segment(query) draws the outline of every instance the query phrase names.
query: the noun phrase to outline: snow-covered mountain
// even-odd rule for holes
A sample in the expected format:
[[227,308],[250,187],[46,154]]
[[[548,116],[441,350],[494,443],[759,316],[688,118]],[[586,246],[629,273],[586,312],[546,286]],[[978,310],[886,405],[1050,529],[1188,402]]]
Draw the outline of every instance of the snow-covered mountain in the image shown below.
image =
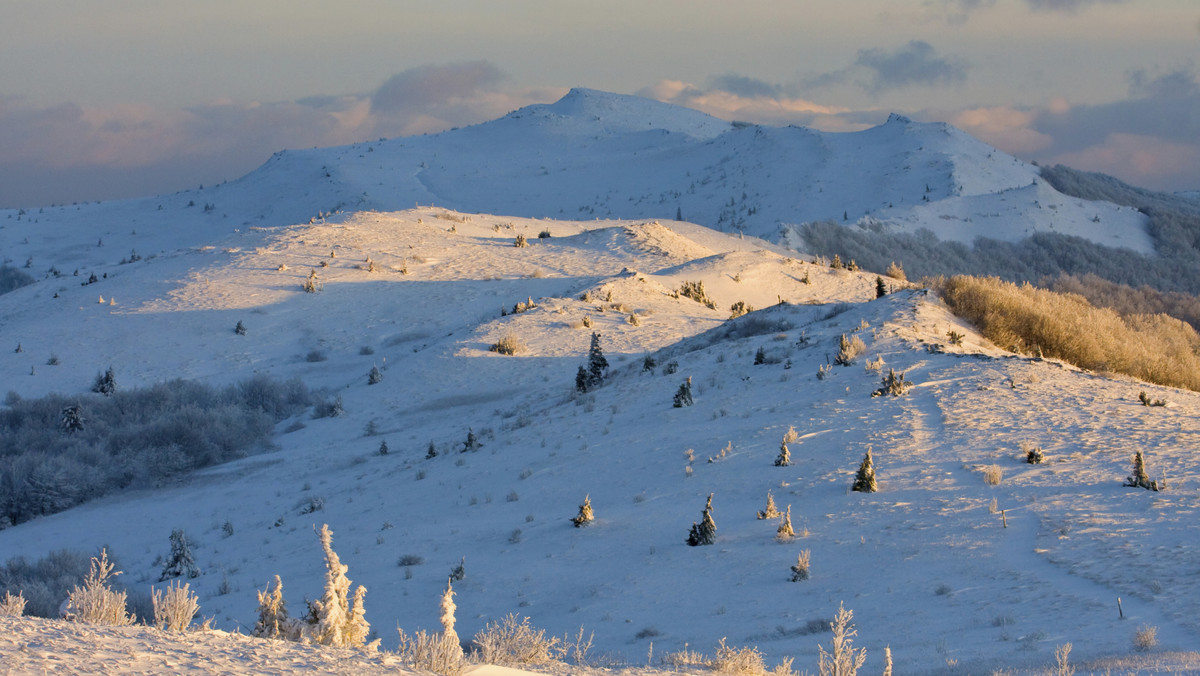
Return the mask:
[[[1063,642],[1084,670],[1130,669],[1131,638],[1143,625],[1157,627],[1156,656],[1200,645],[1200,587],[1194,574],[1198,471],[1189,450],[1200,431],[1200,396],[1000,352],[923,291],[889,279],[890,294],[877,299],[875,272],[835,269],[752,235],[777,235],[780,221],[838,216],[851,198],[859,208],[979,228],[978,205],[1025,201],[1048,190],[1028,168],[953,130],[896,119],[877,129],[846,135],[734,126],[663,104],[578,90],[556,104],[524,109],[491,123],[440,135],[282,154],[240,181],[153,199],[33,210],[0,221],[4,255],[41,278],[0,298],[0,377],[19,398],[65,393],[87,405],[94,375],[112,365],[122,388],[179,379],[224,385],[261,373],[300,380],[344,404],[342,417],[297,416],[276,427],[275,450],[201,471],[186,482],[114,495],[0,531],[0,559],[108,545],[123,563],[125,584],[143,592],[156,583],[172,529],[185,529],[203,574],[193,581],[205,616],[227,631],[253,625],[257,590],[278,573],[293,610],[320,593],[323,568],[315,527],[327,522],[351,578],[367,587],[367,617],[387,646],[395,646],[394,627],[435,629],[446,576],[465,557],[465,578],[456,585],[460,636],[514,611],[554,634],[595,632],[595,651],[638,664],[687,647],[710,653],[722,637],[812,670],[839,602],[851,608],[873,672],[890,644],[900,674],[1042,669]],[[574,388],[594,331],[611,367],[604,385],[583,394]],[[1121,487],[1136,449],[1169,488],[1161,493]],[[683,540],[713,494],[716,545],[689,548]],[[851,493],[851,478],[869,448],[878,471],[879,493]],[[796,537],[777,539],[778,519],[757,519],[769,494],[792,515]],[[867,351],[848,366],[829,366],[843,334],[863,339]],[[890,367],[915,385],[905,396],[871,396]],[[672,220],[675,214],[731,229],[726,207],[743,220],[745,235]],[[811,552],[811,579],[792,583],[790,569],[803,549]],[[598,520],[578,530],[569,521],[587,495]],[[1052,194],[1037,212],[1090,213]],[[686,282],[702,282],[711,307],[679,293]],[[511,357],[488,350],[509,335],[524,346]],[[690,378],[694,405],[674,407],[674,397]],[[774,465],[789,427],[791,466]],[[1025,464],[1026,446],[1045,449],[1044,465]],[[759,310],[729,319],[738,301]],[[1140,390],[1168,405],[1141,406]],[[973,217],[944,219],[938,205]],[[463,452],[469,431],[483,446]],[[318,293],[301,288],[315,270]],[[773,180],[751,195],[754,177]],[[1126,217],[1116,206],[1100,223]]]

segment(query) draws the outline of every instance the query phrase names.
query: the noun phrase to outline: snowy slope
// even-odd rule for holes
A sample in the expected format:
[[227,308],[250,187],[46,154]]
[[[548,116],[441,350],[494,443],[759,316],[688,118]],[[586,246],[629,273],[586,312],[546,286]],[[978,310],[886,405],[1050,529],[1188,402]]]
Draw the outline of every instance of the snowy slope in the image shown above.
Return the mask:
[[[431,207],[399,212],[358,211],[312,222],[225,230],[196,214],[193,229],[129,227],[142,213],[129,203],[95,207],[86,228],[14,221],[3,233],[26,232],[38,260],[64,260],[64,275],[0,296],[3,339],[25,351],[0,351],[0,377],[21,396],[86,392],[96,372],[112,365],[125,388],[181,377],[225,384],[264,371],[342,396],[345,417],[284,421],[275,437],[279,450],[203,471],[187,484],[106,498],[0,532],[0,552],[36,557],[54,549],[111,546],[124,563],[126,584],[143,591],[156,581],[170,530],[183,527],[195,545],[201,612],[226,631],[253,625],[256,590],[279,573],[292,608],[319,594],[323,572],[314,527],[328,522],[351,579],[368,587],[367,616],[388,648],[395,645],[394,627],[437,629],[437,596],[451,568],[465,556],[466,577],[456,588],[462,637],[513,611],[559,636],[582,627],[596,635],[596,650],[637,663],[687,646],[710,653],[721,637],[811,670],[830,635],[821,628],[842,601],[852,610],[873,671],[890,644],[900,674],[1042,668],[1058,644],[1072,642],[1076,662],[1125,656],[1138,626],[1157,626],[1161,652],[1200,645],[1200,587],[1194,573],[1198,474],[1189,450],[1200,429],[1200,396],[1000,353],[921,291],[901,290],[875,301],[875,274],[829,269],[762,241],[671,221],[556,221],[452,212]],[[579,396],[572,387],[593,330],[599,333],[613,372],[600,390]],[[1138,447],[1171,488],[1159,494],[1120,487]],[[905,397],[870,397],[881,377],[865,365],[878,358],[917,384]],[[683,540],[712,492],[718,534],[716,546],[688,548]],[[818,378],[843,333],[858,333],[869,349],[856,363]],[[879,469],[880,493],[849,493],[853,471],[869,446]],[[769,490],[781,510],[790,505],[798,538],[776,541],[776,520],[757,520]],[[684,281],[702,281],[716,309],[672,294]],[[791,468],[772,465],[789,425],[799,432]],[[157,236],[157,254],[125,265],[112,259]],[[804,548],[812,552],[812,579],[792,583],[789,569]],[[598,523],[576,530],[568,521],[588,494]],[[487,347],[509,333],[528,347],[516,356],[498,355]],[[691,377],[696,405],[674,409],[672,395]],[[1024,442],[1047,450],[1045,466],[1022,463]],[[761,310],[729,322],[730,306],[739,300]],[[102,279],[83,287],[67,268],[74,264]],[[1137,404],[1140,389],[1171,403],[1162,409]],[[459,452],[470,428],[484,445],[478,452]],[[1004,481],[988,486],[980,468],[999,465]],[[313,295],[300,289],[312,269],[324,287]],[[944,345],[950,328],[967,334],[963,348]],[[508,311],[529,298],[538,306],[518,315]],[[367,385],[373,364],[385,373],[382,383]],[[423,563],[398,567],[407,554]],[[317,496],[324,507],[304,514]]]

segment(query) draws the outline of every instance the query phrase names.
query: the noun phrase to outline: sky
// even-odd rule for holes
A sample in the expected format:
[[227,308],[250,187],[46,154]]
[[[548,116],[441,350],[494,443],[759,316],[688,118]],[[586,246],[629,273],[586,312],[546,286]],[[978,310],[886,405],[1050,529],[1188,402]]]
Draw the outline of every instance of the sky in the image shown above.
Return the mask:
[[1108,173],[1136,185],[1163,190],[1200,190],[1200,4],[1194,0],[805,0],[590,0],[208,0],[204,3],[139,0],[0,0],[5,19],[0,25],[0,207],[22,207],[149,195],[236,179],[279,151],[425,133],[486,121],[528,104],[553,102],[575,86],[657,98],[729,119],[848,132],[881,123],[894,111],[922,121],[946,121],[1021,159]]

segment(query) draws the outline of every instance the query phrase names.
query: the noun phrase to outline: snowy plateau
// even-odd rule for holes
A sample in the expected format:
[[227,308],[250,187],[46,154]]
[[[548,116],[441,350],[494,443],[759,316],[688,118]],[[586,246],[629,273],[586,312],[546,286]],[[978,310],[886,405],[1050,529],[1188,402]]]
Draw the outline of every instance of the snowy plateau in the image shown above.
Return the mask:
[[[316,529],[327,523],[350,579],[366,587],[366,617],[385,649],[396,648],[397,629],[438,631],[438,600],[451,570],[462,561],[465,576],[454,585],[463,640],[511,612],[556,636],[594,633],[593,662],[637,674],[684,649],[712,654],[718,644],[758,647],[770,666],[793,656],[795,671],[814,671],[840,603],[852,610],[867,673],[880,673],[889,646],[897,674],[1046,673],[1064,643],[1078,672],[1200,673],[1200,395],[998,350],[924,288],[884,277],[889,294],[876,298],[877,271],[837,269],[793,247],[795,225],[829,219],[969,243],[981,235],[1010,242],[1049,231],[1153,254],[1143,215],[1133,208],[1066,197],[1038,178],[1038,169],[949,127],[893,117],[881,126],[850,134],[732,124],[684,108],[579,88],[555,104],[531,106],[484,124],[434,135],[280,153],[241,180],[146,199],[0,211],[0,251],[6,264],[34,275],[37,281],[0,296],[0,375],[11,402],[58,393],[88,407],[96,374],[111,367],[125,391],[179,379],[226,387],[260,374],[299,380],[343,412],[317,418],[311,408],[277,424],[268,449],[161,484],[146,483],[0,530],[0,562],[65,548],[115,553],[131,594],[156,587],[171,531],[185,530],[202,574],[189,582],[216,630],[173,637],[145,627],[93,628],[51,620],[0,618],[0,673],[407,673],[395,659],[250,638],[260,591],[278,574],[293,612],[320,595],[324,571]],[[580,393],[575,383],[595,332],[610,366],[603,384]],[[717,531],[712,547],[684,544],[710,493]],[[1138,449],[1165,491],[1122,487]],[[855,470],[870,449],[880,490],[852,493]],[[777,538],[778,519],[757,519],[770,494],[781,512],[790,507],[795,536]],[[860,337],[867,350],[849,365],[830,365],[843,334]],[[906,395],[872,397],[889,368],[913,384]],[[793,582],[790,568],[804,549],[811,553],[810,578]],[[586,495],[596,514],[588,528],[571,524]],[[1136,652],[1134,636],[1156,627],[1157,646]],[[675,407],[675,394],[690,381],[693,405]],[[790,427],[790,466],[774,464]],[[701,282],[709,305],[678,292]],[[511,356],[489,349],[507,338],[519,347]],[[1042,465],[1024,462],[1030,446],[1045,451]],[[758,309],[731,319],[736,302]],[[1139,391],[1167,405],[1142,406]]]

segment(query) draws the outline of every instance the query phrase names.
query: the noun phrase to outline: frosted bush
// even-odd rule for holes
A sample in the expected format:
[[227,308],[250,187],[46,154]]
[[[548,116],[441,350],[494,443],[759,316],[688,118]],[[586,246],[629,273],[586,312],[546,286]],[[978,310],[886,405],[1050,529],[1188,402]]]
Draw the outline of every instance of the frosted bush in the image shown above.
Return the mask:
[[120,571],[114,571],[115,564],[109,563],[106,550],[102,550],[100,556],[91,558],[91,568],[84,581],[84,585],[74,587],[68,596],[68,609],[69,617],[80,623],[100,625],[121,626],[133,624],[135,618],[126,611],[126,591],[117,592],[108,587],[110,578],[120,575]]
[[166,586],[166,590],[155,589],[152,593],[154,624],[158,628],[176,632],[185,632],[199,608],[197,596],[191,592],[188,582],[181,584],[176,580]]
[[3,598],[0,598],[0,617],[21,617],[24,613],[26,601],[20,592],[14,597],[10,592],[6,591]]
[[515,614],[510,614],[496,622],[487,624],[485,628],[476,634],[473,641],[476,648],[477,660],[482,663],[504,666],[535,665],[549,663],[561,656],[561,650],[556,637],[546,637],[544,630],[535,629],[530,626],[528,617],[519,620]]

